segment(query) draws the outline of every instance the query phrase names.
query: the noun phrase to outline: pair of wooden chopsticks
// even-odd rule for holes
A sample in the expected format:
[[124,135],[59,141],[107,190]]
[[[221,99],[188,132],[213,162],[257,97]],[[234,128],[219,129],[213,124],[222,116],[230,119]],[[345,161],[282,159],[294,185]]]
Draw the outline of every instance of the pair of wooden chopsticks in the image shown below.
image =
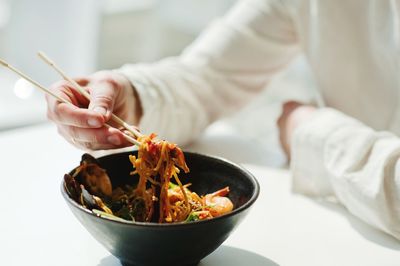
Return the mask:
[[[65,99],[57,95],[42,85],[3,60],[0,58],[0,64],[9,69],[31,83],[36,87],[46,93],[54,97],[61,102],[67,104],[74,105],[72,103]],[[63,79],[71,83],[72,87],[79,91],[86,99],[90,100],[90,95],[74,80],[67,76],[63,70],[59,67],[47,56],[43,52],[39,52],[38,55],[42,60],[52,67],[55,71],[61,75]],[[114,114],[111,115],[111,120],[117,123],[118,125],[123,127],[137,138],[143,135],[133,127]],[[140,142],[133,138],[121,130],[125,139],[131,143],[135,145],[140,146]],[[111,128],[110,124],[105,124],[106,127]]]

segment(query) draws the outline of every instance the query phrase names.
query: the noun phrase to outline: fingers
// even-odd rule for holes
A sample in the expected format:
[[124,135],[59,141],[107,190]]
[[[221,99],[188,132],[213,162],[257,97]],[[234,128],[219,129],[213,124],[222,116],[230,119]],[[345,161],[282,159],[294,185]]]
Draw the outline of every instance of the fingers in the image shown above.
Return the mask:
[[[62,80],[53,84],[50,88],[53,93],[66,100],[77,106],[82,106],[80,107],[88,106],[89,102],[86,98],[77,91],[76,90],[69,82]],[[46,99],[49,105],[53,106],[57,104],[58,103],[60,103],[59,100],[50,95],[46,94]]]
[[91,91],[89,109],[94,111],[104,116],[106,120],[109,120],[112,112],[114,108],[115,99],[117,95],[116,90],[112,83],[105,81],[101,81],[94,84],[89,84],[97,89]]
[[79,77],[72,79],[76,81],[74,82],[77,82],[80,86],[84,86],[84,87],[88,85],[90,81],[89,80],[87,77]]
[[61,135],[69,142],[73,145],[81,149],[88,150],[108,149],[112,149],[130,146],[132,145],[130,142],[126,141],[122,133],[118,130],[114,128],[108,128],[104,127],[96,129],[90,128],[81,128],[70,126],[59,126],[58,129],[60,135]]
[[[75,81],[89,93],[91,99],[86,99],[82,94],[69,83],[65,81],[56,82],[52,87],[52,91],[57,95],[73,104],[67,104],[47,95],[46,99],[48,103],[48,118],[54,122],[57,126],[60,134],[69,142],[76,147],[87,150],[106,149],[110,149],[131,146],[131,143],[125,139],[123,133],[114,128],[109,128],[104,126],[107,121],[108,124],[112,113],[123,114],[128,110],[126,102],[133,101],[120,92],[125,92],[122,82],[117,78],[113,77],[112,73],[104,72],[99,72],[87,78],[76,78]],[[113,109],[117,106],[117,110]],[[116,101],[119,104],[115,105]]]
[[[105,123],[105,119],[103,115],[99,113],[92,110],[87,110],[88,100],[72,87],[69,83],[64,81],[56,82],[52,87],[52,91],[59,96],[64,99],[72,103],[74,105],[67,104],[59,101],[52,96],[46,95],[46,99],[48,103],[48,107],[47,114],[48,118],[57,124],[87,128],[97,128],[101,127]],[[83,80],[78,80],[82,83],[86,82]]]
[[301,104],[301,103],[291,101],[284,104],[283,107],[282,113],[277,122],[279,130],[279,136],[282,147],[288,158],[290,161],[291,141],[292,137],[296,128],[303,123],[307,121],[316,110],[315,106]]
[[302,105],[299,103],[294,101],[291,101],[284,103],[282,107],[282,111],[281,115],[277,121],[277,123],[279,130],[279,136],[282,148],[286,155],[289,160],[290,158],[290,137],[291,135],[289,131],[290,131],[290,127],[288,121],[291,113],[297,108]]
[[105,120],[103,116],[95,111],[82,108],[63,103],[59,103],[54,106],[52,111],[48,111],[48,118],[54,122],[61,125],[78,127],[85,128],[99,128],[103,126],[105,122]]

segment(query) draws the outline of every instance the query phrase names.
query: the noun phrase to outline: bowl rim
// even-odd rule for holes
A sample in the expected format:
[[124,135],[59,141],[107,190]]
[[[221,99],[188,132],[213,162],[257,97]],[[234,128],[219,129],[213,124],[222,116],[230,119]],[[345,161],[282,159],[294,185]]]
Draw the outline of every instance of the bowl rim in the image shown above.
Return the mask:
[[[201,220],[190,222],[158,223],[150,222],[138,222],[119,220],[114,220],[97,214],[83,207],[72,199],[69,196],[65,189],[64,183],[64,179],[62,179],[61,184],[61,193],[64,198],[68,203],[82,212],[88,214],[105,221],[117,223],[121,225],[125,225],[137,227],[149,227],[153,228],[176,227],[187,227],[194,226],[198,224],[209,223],[216,222],[220,220],[226,219],[239,213],[242,212],[252,206],[257,199],[259,195],[260,191],[260,187],[259,183],[252,173],[242,166],[227,159],[219,156],[211,155],[196,152],[184,151],[183,150],[184,154],[189,154],[197,156],[207,157],[211,159],[218,160],[231,166],[237,168],[242,171],[246,174],[250,181],[254,186],[254,192],[248,201],[241,206],[235,209],[232,212],[210,219]],[[116,154],[127,153],[131,153],[131,151],[125,151],[116,153],[109,154],[104,156],[96,157],[98,159],[104,158],[112,156]]]

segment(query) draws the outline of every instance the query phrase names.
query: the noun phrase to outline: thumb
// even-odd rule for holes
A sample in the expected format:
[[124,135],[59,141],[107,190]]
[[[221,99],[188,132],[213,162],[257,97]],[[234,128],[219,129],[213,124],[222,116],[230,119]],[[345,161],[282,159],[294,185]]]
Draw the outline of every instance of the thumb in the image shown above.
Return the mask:
[[89,109],[99,113],[105,117],[106,121],[110,118],[111,114],[113,111],[116,95],[116,93],[114,89],[111,85],[104,82],[105,83],[101,83],[93,84],[93,90],[92,88],[90,96],[91,94],[90,100]]

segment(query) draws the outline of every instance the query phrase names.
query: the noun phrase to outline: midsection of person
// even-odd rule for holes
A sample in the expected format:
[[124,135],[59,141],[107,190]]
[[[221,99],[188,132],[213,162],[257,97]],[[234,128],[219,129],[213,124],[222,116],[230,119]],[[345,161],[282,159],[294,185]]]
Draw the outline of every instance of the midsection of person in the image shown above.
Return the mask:
[[389,130],[397,134],[400,134],[400,116],[398,108],[400,77],[400,57],[399,1],[374,1],[352,0],[350,1],[287,1],[288,8],[290,8],[299,43],[307,57],[312,69],[319,90],[326,105],[339,110],[359,120],[377,130]]

